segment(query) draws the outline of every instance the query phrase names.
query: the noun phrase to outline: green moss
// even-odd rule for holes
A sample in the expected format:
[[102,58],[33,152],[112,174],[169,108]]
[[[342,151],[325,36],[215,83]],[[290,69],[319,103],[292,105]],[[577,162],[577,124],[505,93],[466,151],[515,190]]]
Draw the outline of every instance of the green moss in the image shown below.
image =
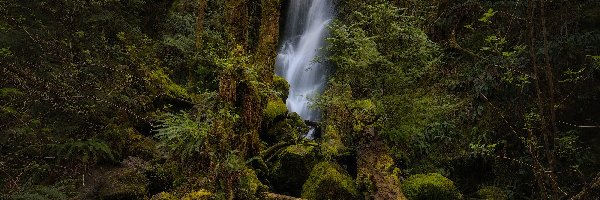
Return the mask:
[[156,85],[157,83],[157,89],[158,89],[166,93],[167,96],[174,97],[186,98],[189,96],[186,89],[172,81],[169,77],[167,73],[162,69],[158,69],[151,72],[149,77]]
[[482,199],[491,200],[505,200],[509,199],[505,191],[502,189],[498,187],[490,186],[485,186],[483,187],[477,191],[477,196]]
[[341,137],[338,130],[332,125],[327,125],[324,130],[321,139],[320,147],[321,153],[324,157],[328,158],[332,158],[333,157],[338,156],[346,152],[347,148],[344,145]]
[[181,199],[184,200],[206,200],[211,199],[211,198],[213,195],[213,193],[203,189],[196,191],[187,194]]
[[456,199],[462,199],[462,196],[457,189],[454,184],[451,180],[437,173],[431,173],[427,174],[419,174],[411,176],[406,180],[402,184],[402,189],[408,199],[413,200],[419,200]]
[[271,175],[269,180],[274,190],[278,193],[294,196],[299,196],[301,193],[302,186],[307,179],[312,168],[316,163],[316,148],[312,146],[298,145],[293,145],[284,149],[278,156],[276,161],[271,170]]
[[276,118],[279,116],[285,115],[287,113],[287,109],[286,105],[282,100],[276,99],[270,99],[266,107],[263,111],[263,113],[265,117],[265,121],[270,122],[271,122]]
[[358,199],[358,194],[355,183],[351,177],[340,167],[336,164],[328,162],[321,162],[314,167],[310,174],[310,176],[303,186],[302,194],[302,198],[309,199]]
[[284,101],[287,99],[289,92],[289,83],[283,78],[279,76],[275,75],[274,74],[273,81],[273,88],[281,99]]

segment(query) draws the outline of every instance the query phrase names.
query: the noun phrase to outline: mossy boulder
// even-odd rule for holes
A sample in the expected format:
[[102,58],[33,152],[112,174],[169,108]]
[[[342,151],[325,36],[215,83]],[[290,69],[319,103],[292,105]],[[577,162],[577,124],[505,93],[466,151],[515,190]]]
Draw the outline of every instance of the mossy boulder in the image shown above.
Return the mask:
[[279,76],[275,75],[274,74],[273,81],[273,88],[280,98],[284,101],[288,98],[289,90],[289,83],[283,78]]
[[269,123],[273,122],[277,117],[284,116],[287,112],[288,111],[286,105],[282,100],[278,99],[271,98],[268,102],[266,108],[263,110],[264,120]]
[[312,146],[300,145],[293,145],[284,149],[278,156],[276,161],[271,169],[272,173],[270,180],[273,189],[278,193],[294,196],[298,196],[301,194],[302,186],[309,176],[309,174],[316,163],[316,148]]
[[483,187],[477,191],[477,197],[482,199],[489,200],[505,200],[509,199],[507,193],[501,188],[493,186],[485,186]]
[[307,181],[304,183],[302,191],[302,198],[313,200],[312,199],[324,200],[329,199],[358,199],[358,192],[354,181],[338,164],[327,162],[322,162],[314,166]]
[[462,196],[455,186],[453,182],[449,179],[437,173],[430,173],[428,174],[418,174],[410,176],[409,178],[402,183],[402,189],[407,198],[411,200],[436,200],[440,199],[449,200],[462,199]]

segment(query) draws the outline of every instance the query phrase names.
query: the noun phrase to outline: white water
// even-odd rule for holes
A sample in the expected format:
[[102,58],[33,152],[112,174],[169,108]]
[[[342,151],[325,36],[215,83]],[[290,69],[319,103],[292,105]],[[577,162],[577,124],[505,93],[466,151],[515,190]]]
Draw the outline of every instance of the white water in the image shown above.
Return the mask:
[[[290,85],[290,90],[286,104],[289,111],[298,113],[303,120],[320,121],[320,111],[310,108],[312,98],[321,93],[324,89],[326,81],[326,71],[323,65],[314,61],[320,54],[320,49],[324,43],[324,39],[327,33],[327,27],[333,16],[332,12],[333,10],[329,0],[290,0],[282,45],[276,59],[276,74],[286,79]],[[308,133],[308,137],[312,137],[312,130]]]

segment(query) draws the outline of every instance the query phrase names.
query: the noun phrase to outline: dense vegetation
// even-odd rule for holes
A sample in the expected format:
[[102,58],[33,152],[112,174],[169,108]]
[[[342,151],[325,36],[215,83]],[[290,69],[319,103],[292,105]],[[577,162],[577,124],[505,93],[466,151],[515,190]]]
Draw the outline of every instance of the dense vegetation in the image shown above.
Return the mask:
[[[315,100],[314,107],[322,110],[323,120],[317,123],[304,121],[285,107],[289,83],[274,74],[274,60],[289,0],[93,0],[39,0],[35,1],[0,1],[0,199],[290,199],[294,197],[309,199],[599,199],[600,193],[600,113],[600,2],[592,0],[572,1],[553,1],[409,0],[405,1],[359,0],[336,1],[336,18],[331,24],[324,57],[317,61],[327,63],[330,75],[326,91]],[[315,124],[319,133],[313,141],[302,137]]]

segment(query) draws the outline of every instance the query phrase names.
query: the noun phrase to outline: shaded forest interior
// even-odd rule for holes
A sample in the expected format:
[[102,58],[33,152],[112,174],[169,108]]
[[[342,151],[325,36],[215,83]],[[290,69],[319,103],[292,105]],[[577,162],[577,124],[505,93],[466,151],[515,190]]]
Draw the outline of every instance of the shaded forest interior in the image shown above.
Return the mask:
[[[324,54],[314,62],[324,62],[329,74],[325,91],[314,100],[313,106],[322,112],[322,121],[309,123],[285,107],[290,85],[275,73],[275,59],[281,45],[290,0],[24,0],[20,1],[0,1],[0,199],[423,199],[600,199],[600,0],[567,1],[395,0],[332,0],[336,16],[329,25]],[[303,136],[312,127],[318,127],[317,138],[308,139]]]

